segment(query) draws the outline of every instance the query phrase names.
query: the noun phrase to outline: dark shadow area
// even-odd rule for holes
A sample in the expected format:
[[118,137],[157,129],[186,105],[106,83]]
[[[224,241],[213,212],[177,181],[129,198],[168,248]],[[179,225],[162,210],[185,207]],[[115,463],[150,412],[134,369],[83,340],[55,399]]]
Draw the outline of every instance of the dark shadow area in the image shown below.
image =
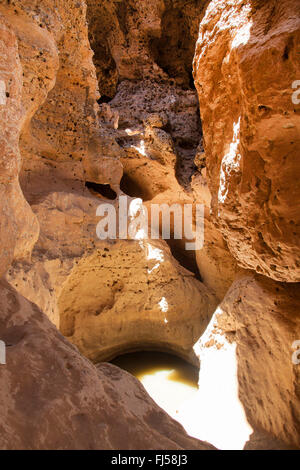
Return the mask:
[[111,53],[110,47],[107,39],[109,34],[110,21],[109,16],[109,12],[106,7],[102,2],[98,2],[98,4],[90,5],[88,2],[87,10],[88,32],[89,42],[94,53],[93,60],[96,70],[97,79],[98,81],[100,94],[110,97],[110,101],[115,96],[118,80],[118,72],[116,63]]
[[90,182],[86,182],[85,185],[93,195],[97,194],[100,195],[105,198],[111,200],[115,200],[117,197],[117,193],[111,188],[109,184],[101,184]]
[[278,440],[277,438],[266,432],[262,430],[255,430],[251,435],[249,441],[247,441],[245,445],[243,450],[249,451],[252,450],[299,450],[296,448],[288,445],[282,441]]
[[198,280],[202,282],[202,280],[197,263],[196,259],[196,255],[194,251],[189,251],[185,250],[185,247],[181,240],[169,239],[171,240],[165,240],[169,246],[171,250],[173,256],[180,264],[182,266],[189,271],[195,274],[195,276]]
[[109,103],[112,99],[111,97],[104,95],[102,95],[97,101],[98,104],[100,105],[104,103]]
[[131,197],[137,198],[141,198],[143,201],[147,201],[152,199],[152,195],[147,190],[147,188],[140,184],[134,179],[130,176],[128,174],[124,173],[123,177],[122,177],[120,185],[120,189],[127,195]]
[[195,89],[194,82],[191,72],[195,48],[196,38],[191,37],[190,27],[182,9],[176,8],[170,8],[164,14],[162,20],[162,37],[153,39],[150,44],[151,50],[155,61],[167,74],[170,78],[174,79],[177,84],[181,85],[185,88]]

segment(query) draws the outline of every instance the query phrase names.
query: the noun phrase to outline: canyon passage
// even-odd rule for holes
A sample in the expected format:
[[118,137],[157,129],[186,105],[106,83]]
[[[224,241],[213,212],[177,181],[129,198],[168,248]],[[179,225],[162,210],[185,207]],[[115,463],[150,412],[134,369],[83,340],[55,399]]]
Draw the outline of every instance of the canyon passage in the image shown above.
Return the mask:
[[299,360],[300,323],[299,216],[300,81],[299,58],[300,4],[298,0],[0,0],[0,450],[216,450],[277,450],[300,449],[300,415]]

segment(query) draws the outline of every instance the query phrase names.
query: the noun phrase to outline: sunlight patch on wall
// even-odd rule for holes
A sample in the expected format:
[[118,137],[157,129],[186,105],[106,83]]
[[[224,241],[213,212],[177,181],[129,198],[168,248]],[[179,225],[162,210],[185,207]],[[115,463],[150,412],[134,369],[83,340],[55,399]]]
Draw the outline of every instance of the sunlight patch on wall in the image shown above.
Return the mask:
[[210,442],[218,448],[224,450],[242,450],[253,431],[247,420],[244,408],[239,398],[239,390],[237,372],[236,342],[230,343],[221,331],[216,331],[216,317],[224,312],[218,307],[206,331],[195,345],[194,350],[201,362],[199,380],[199,389],[196,395],[179,412],[180,421],[190,435],[199,439]]
[[158,304],[162,312],[164,313],[168,312],[169,306],[167,301],[165,297],[164,297],[160,300],[159,304]]
[[237,34],[236,34],[232,43],[232,49],[234,49],[240,46],[241,45],[246,45],[248,42],[250,38],[251,34],[251,29],[253,25],[253,21],[249,20],[244,26],[239,29],[238,30]]
[[158,248],[151,245],[152,244],[147,243],[147,260],[149,261],[154,260],[158,262],[151,268],[148,268],[148,274],[150,274],[154,271],[160,267],[161,263],[165,262],[164,261],[164,254],[162,250]]
[[241,116],[233,126],[233,137],[232,141],[230,145],[229,152],[224,156],[221,164],[220,175],[219,191],[218,196],[218,201],[220,204],[224,204],[226,200],[228,193],[228,183],[226,179],[226,175],[231,175],[231,173],[239,171],[240,167],[241,155],[238,150],[239,150],[240,138],[240,132]]
[[145,147],[145,141],[143,140],[141,140],[138,146],[132,146],[134,145],[130,146],[135,149],[140,155],[147,157],[147,153]]
[[172,376],[175,371],[171,369],[159,371],[141,376],[140,380],[143,385],[149,394],[161,408],[162,408],[173,418],[182,423],[179,418],[180,409],[194,397],[197,393],[197,389],[187,384],[172,380]]

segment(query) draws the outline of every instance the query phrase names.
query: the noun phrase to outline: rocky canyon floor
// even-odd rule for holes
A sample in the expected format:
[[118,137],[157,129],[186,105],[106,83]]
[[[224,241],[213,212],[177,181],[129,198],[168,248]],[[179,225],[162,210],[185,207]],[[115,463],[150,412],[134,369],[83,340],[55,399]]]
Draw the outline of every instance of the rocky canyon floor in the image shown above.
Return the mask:
[[[4,0],[0,0],[0,449],[53,450],[213,450],[218,449],[279,450],[300,448],[300,247],[299,243],[300,147],[300,0]],[[132,353],[144,355],[168,354],[197,371],[192,391],[179,411],[150,391],[156,384],[127,372],[121,356]],[[163,236],[165,218],[158,216],[157,236],[152,236],[153,207],[172,208],[168,223],[169,236]],[[109,212],[117,217],[115,227],[99,238],[99,217]],[[144,228],[120,237],[124,210],[126,224],[142,219]],[[200,222],[202,245],[194,250],[185,249]],[[179,235],[175,210],[187,226]],[[190,218],[182,217],[190,207]]]

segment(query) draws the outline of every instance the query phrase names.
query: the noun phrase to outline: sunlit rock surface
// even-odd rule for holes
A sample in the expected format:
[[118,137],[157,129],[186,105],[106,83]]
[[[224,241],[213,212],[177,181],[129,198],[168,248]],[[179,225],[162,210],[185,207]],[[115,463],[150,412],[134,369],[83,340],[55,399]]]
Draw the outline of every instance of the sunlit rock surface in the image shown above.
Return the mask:
[[299,212],[294,202],[299,198],[298,160],[300,127],[299,106],[293,103],[293,83],[299,76],[299,63],[297,59],[299,38],[299,3],[292,0],[258,2],[253,0],[232,2],[213,0],[209,4],[201,23],[194,61],[194,75],[199,97],[205,144],[205,153],[210,188],[212,193],[212,211],[231,252],[243,268],[250,268],[275,280],[287,282],[299,282]]
[[[248,274],[235,282],[216,311],[207,330],[195,346],[195,351],[199,356],[201,363],[199,386],[199,395],[193,405],[198,410],[199,428],[195,424],[192,435],[209,440],[220,448],[243,448],[250,434],[250,447],[252,440],[261,447],[289,445],[299,447],[300,426],[299,366],[293,360],[295,339],[300,337],[299,299],[299,289],[297,284],[280,284],[258,275]],[[231,423],[231,434],[227,432],[226,428],[229,418]],[[272,444],[272,436],[280,441]],[[218,428],[218,432],[214,433],[213,428],[215,424]],[[269,439],[262,435],[263,432],[269,433]]]
[[58,302],[60,314],[60,329],[85,355],[94,361],[109,359],[119,354],[133,350],[143,350],[152,349],[173,352],[192,361],[197,359],[193,352],[193,345],[206,328],[216,304],[216,300],[209,290],[173,259],[167,245],[162,243],[154,244],[146,241],[138,242],[125,241],[106,246],[91,256],[80,261],[73,269],[63,287]]
[[0,80],[2,92],[0,108],[0,124],[1,128],[0,141],[1,154],[0,167],[0,203],[1,207],[0,228],[1,245],[0,260],[0,275],[4,274],[13,257],[27,259],[38,237],[39,229],[37,221],[23,195],[19,185],[18,174],[21,164],[21,158],[18,145],[23,121],[25,114],[22,108],[22,69],[18,53],[18,45],[15,35],[2,15],[0,10],[1,25],[0,30]]

